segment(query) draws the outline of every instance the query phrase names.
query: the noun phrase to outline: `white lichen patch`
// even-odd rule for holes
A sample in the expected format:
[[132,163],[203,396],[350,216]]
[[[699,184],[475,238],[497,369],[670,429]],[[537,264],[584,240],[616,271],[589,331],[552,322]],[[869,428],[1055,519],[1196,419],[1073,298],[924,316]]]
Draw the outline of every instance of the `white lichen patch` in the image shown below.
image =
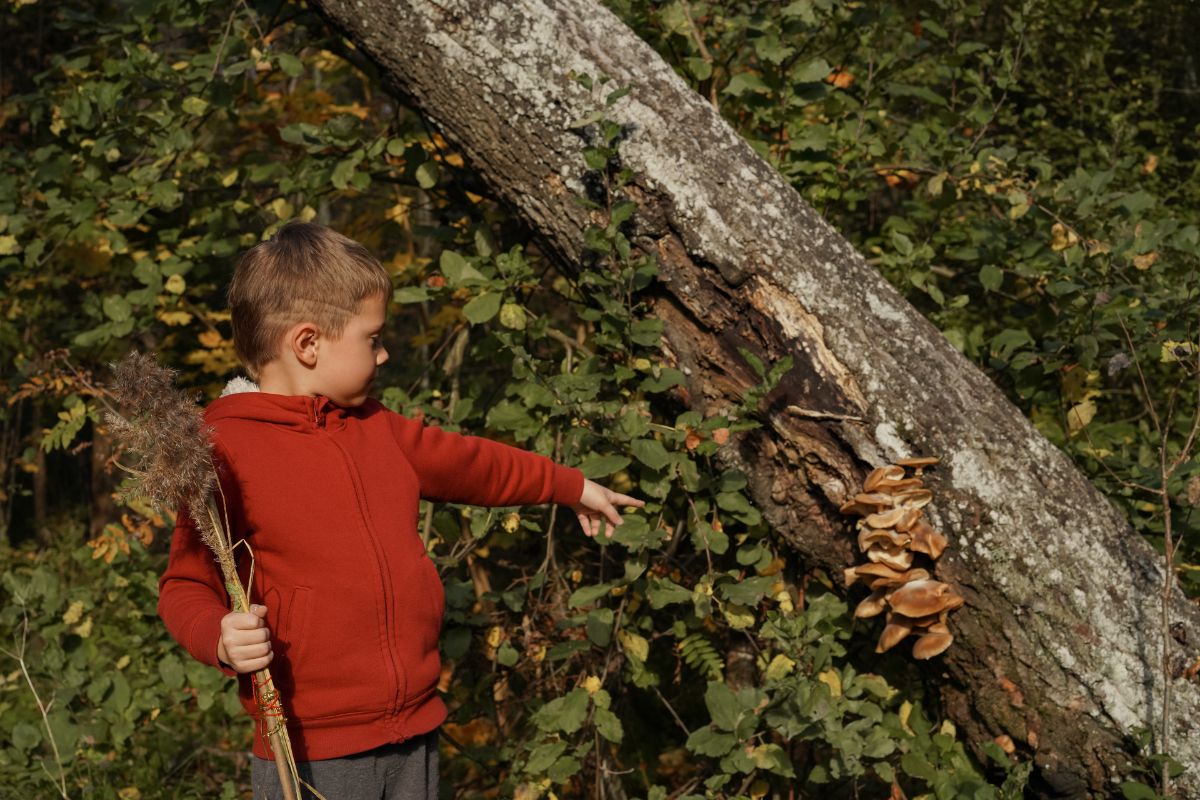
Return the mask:
[[894,423],[890,421],[882,421],[875,428],[874,434],[879,445],[887,451],[892,461],[907,457],[909,447],[900,435]]
[[949,462],[952,485],[957,489],[975,496],[986,503],[996,505],[1002,504],[1005,499],[1005,494],[997,476],[999,469],[983,452],[965,446],[950,456]]

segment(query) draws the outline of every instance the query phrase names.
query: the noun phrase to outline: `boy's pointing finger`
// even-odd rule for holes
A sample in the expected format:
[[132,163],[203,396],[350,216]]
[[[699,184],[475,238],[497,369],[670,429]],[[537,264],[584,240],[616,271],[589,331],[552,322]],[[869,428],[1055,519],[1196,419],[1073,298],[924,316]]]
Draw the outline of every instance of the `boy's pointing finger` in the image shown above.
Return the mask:
[[610,499],[614,504],[628,506],[643,507],[646,501],[623,494],[612,492]]

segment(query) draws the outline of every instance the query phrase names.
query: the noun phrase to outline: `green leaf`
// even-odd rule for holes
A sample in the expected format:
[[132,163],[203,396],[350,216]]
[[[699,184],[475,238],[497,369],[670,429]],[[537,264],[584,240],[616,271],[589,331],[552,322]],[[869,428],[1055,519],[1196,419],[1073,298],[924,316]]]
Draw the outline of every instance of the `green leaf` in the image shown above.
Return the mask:
[[511,667],[516,664],[519,658],[519,652],[506,640],[497,650],[496,659],[502,666]]
[[426,161],[417,167],[416,172],[416,179],[419,186],[424,189],[431,189],[437,185],[440,172],[440,168],[437,162],[433,161]]
[[797,83],[814,83],[822,81],[829,75],[832,70],[829,64],[824,59],[818,58],[794,69],[791,74],[792,80]]
[[610,643],[614,616],[612,609],[606,608],[599,608],[589,612],[586,623],[586,632],[589,640],[600,647],[605,647]]
[[551,766],[567,748],[567,742],[556,741],[540,745],[533,750],[525,766],[525,771],[529,773],[538,774],[543,772]]
[[998,291],[1001,287],[1003,283],[1003,271],[999,268],[992,264],[986,264],[980,270],[979,277],[982,286],[989,291]]
[[1159,800],[1159,794],[1147,785],[1137,781],[1126,781],[1121,784],[1121,790],[1122,794],[1126,800]]
[[711,681],[708,685],[705,696],[705,702],[714,723],[720,728],[727,731],[735,730],[739,713],[737,700],[732,690],[723,682]]
[[580,587],[573,592],[568,599],[568,606],[572,608],[587,605],[604,596],[612,589],[613,583],[605,583]]
[[297,77],[304,73],[305,69],[303,62],[294,55],[287,53],[280,53],[277,57],[279,67],[290,77]]
[[575,757],[569,756],[564,756],[555,762],[547,772],[547,776],[552,782],[562,783],[579,771],[581,764]]
[[160,659],[158,665],[158,671],[163,683],[167,688],[175,690],[182,688],[184,681],[184,672],[183,667],[179,659],[172,654],[167,654]]
[[612,711],[602,708],[596,708],[594,713],[593,720],[597,730],[605,739],[615,743],[620,743],[623,738],[623,729],[620,720]]
[[557,728],[567,733],[572,733],[580,729],[586,716],[589,703],[589,696],[585,688],[580,687],[573,690],[566,695],[555,700],[547,705],[561,704],[555,709],[554,718],[554,723]]
[[429,288],[421,286],[409,286],[396,289],[393,293],[393,300],[398,303],[407,304],[425,301],[429,299],[430,295]]
[[499,293],[493,293],[489,292],[478,295],[466,304],[463,308],[463,314],[472,324],[480,324],[488,321],[498,313],[503,296]]
[[611,454],[603,455],[593,453],[585,457],[579,467],[586,478],[593,479],[605,477],[625,468],[631,463],[631,459],[625,456]]
[[115,295],[109,295],[103,299],[102,304],[105,315],[111,320],[115,322],[122,322],[131,318],[131,307],[129,303],[123,296]]
[[12,729],[10,734],[12,745],[22,751],[28,751],[35,747],[41,740],[42,736],[40,727],[28,723],[22,722],[16,724]]
[[660,441],[653,439],[641,439],[632,443],[631,448],[636,458],[651,469],[660,470],[667,466],[672,459]]
[[440,257],[439,266],[448,283],[452,286],[456,286],[472,281],[487,282],[485,276],[468,263],[466,259],[453,250],[443,250]]
[[672,581],[668,578],[655,578],[650,579],[647,589],[647,596],[650,600],[652,608],[660,609],[670,604],[690,602],[692,598],[692,591]]
[[354,175],[357,167],[361,160],[361,156],[352,156],[338,162],[332,171],[330,180],[334,187],[340,190],[344,190],[347,186]]
[[189,96],[182,101],[181,107],[185,113],[195,116],[202,116],[207,110],[209,105],[208,101],[196,96]]
[[764,81],[756,74],[745,72],[741,72],[733,76],[723,93],[737,98],[747,91],[757,93],[769,93],[770,89]]
[[696,754],[713,757],[722,757],[728,754],[737,744],[736,738],[730,733],[719,732],[707,727],[692,731],[686,742],[686,747]]

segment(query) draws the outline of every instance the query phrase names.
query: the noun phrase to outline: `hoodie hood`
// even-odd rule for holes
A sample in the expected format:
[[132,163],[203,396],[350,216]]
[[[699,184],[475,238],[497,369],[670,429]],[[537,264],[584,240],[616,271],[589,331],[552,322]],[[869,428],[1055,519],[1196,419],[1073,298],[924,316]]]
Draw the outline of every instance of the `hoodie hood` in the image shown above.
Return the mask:
[[239,376],[229,381],[218,398],[210,403],[205,412],[206,421],[210,423],[232,419],[251,420],[273,424],[309,433],[324,429],[338,429],[345,426],[346,417],[357,412],[362,407],[352,408],[343,407],[324,395],[286,395],[262,392],[256,383]]

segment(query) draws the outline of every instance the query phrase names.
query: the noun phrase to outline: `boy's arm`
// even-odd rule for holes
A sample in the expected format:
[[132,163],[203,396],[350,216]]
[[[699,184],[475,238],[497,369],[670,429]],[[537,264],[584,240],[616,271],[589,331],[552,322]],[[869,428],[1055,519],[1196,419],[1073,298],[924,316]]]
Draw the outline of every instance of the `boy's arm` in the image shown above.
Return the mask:
[[436,501],[457,502],[485,506],[502,506],[536,504],[551,502],[571,506],[579,501],[583,491],[584,476],[578,469],[562,466],[544,456],[480,437],[459,434],[388,412],[395,438],[419,477],[422,497]]
[[[217,653],[221,620],[229,611],[226,590],[213,552],[201,539],[194,520],[187,510],[182,507],[177,509],[176,524],[172,537],[167,567],[159,579],[158,613],[174,639],[199,661],[218,668],[227,675],[234,676],[238,673],[218,660]],[[236,488],[231,481],[223,480],[222,484],[226,498],[236,497]],[[214,462],[220,463],[218,454],[214,452]],[[225,474],[218,465],[218,470],[224,479]]]

